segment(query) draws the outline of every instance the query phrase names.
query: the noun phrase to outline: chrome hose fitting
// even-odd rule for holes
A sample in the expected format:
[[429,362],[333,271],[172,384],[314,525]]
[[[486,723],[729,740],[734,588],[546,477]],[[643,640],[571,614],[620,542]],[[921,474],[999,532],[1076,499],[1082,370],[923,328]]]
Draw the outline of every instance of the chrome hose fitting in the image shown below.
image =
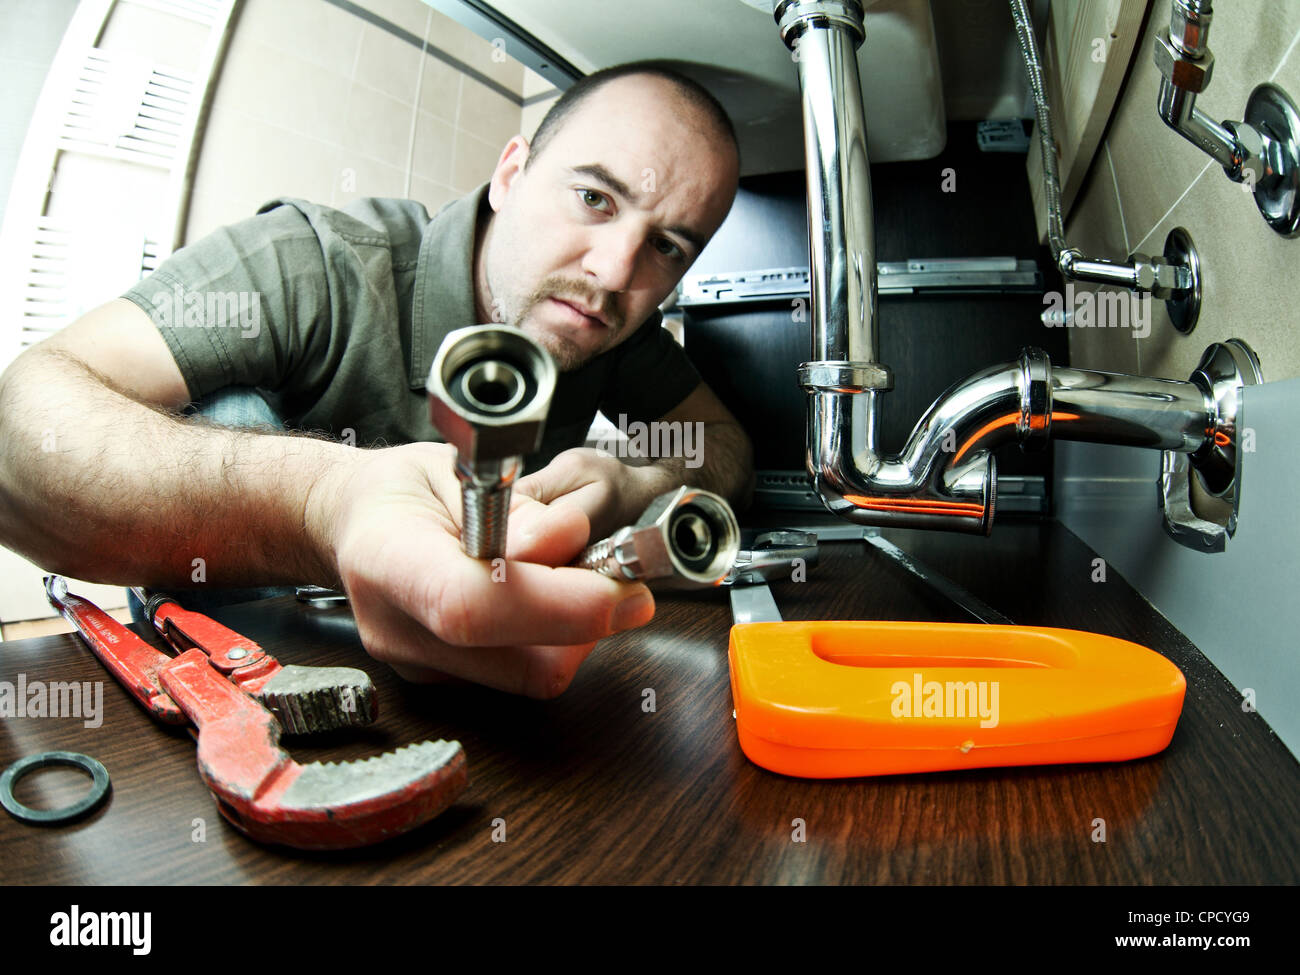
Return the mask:
[[1157,33],[1153,58],[1162,78],[1157,98],[1157,114],[1166,124],[1221,165],[1229,179],[1247,185],[1263,218],[1274,231],[1285,237],[1300,237],[1300,109],[1286,91],[1268,81],[1256,86],[1250,94],[1241,121],[1217,122],[1197,105],[1198,97],[1205,93],[1211,81],[1215,62],[1207,42],[1213,17],[1210,0],[1171,0],[1169,26]]
[[536,341],[517,328],[499,325],[483,325],[457,329],[446,336],[433,362],[427,384],[431,423],[457,451],[456,471],[462,487],[462,549],[473,558],[490,560],[505,555],[507,522],[511,490],[522,469],[523,456],[539,448],[558,373],[549,353]]
[[656,497],[633,525],[623,527],[610,536],[589,546],[574,562],[574,566],[591,569],[621,581],[654,581],[676,588],[706,588],[720,585],[730,572],[739,553],[740,533],[737,521],[729,504],[717,494],[695,488],[683,487]]

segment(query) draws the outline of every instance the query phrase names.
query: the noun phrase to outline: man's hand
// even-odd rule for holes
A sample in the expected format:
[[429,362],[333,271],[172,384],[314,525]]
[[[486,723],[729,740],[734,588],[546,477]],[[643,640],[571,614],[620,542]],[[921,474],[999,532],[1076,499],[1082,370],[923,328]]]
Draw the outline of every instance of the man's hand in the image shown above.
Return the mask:
[[701,382],[686,399],[657,422],[667,425],[696,424],[701,432],[695,442],[701,446],[693,457],[663,456],[641,466],[631,466],[608,454],[589,448],[575,448],[559,453],[549,465],[520,479],[514,491],[546,504],[570,504],[582,510],[590,523],[593,542],[636,520],[655,497],[684,485],[714,491],[741,509],[748,504],[753,485],[752,447],[745,431],[706,385]]
[[589,448],[573,448],[560,453],[546,467],[520,478],[513,492],[546,505],[576,508],[582,512],[590,526],[590,541],[601,539],[635,520],[656,496],[676,486],[670,473],[654,465],[632,467],[606,453]]
[[[460,550],[460,485],[454,474],[455,449],[443,444],[420,443],[374,451],[358,451],[349,466],[324,474],[308,496],[306,529],[327,552],[350,599],[363,644],[373,657],[388,663],[409,680],[431,680],[447,674],[532,697],[551,698],[564,691],[598,639],[648,622],[654,611],[654,600],[645,585],[616,582],[590,570],[565,567],[587,543],[590,526],[582,504],[551,506],[518,490],[512,500],[506,560],[494,564],[469,558]],[[577,487],[584,501],[597,498],[600,489],[593,481]]]

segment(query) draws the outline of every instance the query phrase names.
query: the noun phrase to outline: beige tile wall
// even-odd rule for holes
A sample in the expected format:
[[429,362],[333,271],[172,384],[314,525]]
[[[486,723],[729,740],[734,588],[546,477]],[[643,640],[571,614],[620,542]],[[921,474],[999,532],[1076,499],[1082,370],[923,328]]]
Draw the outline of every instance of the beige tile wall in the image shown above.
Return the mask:
[[550,82],[530,70],[525,70],[523,86],[524,105],[522,110],[521,131],[527,138],[531,139],[542,119],[551,106],[558,100],[560,93]]
[[[1186,380],[1207,344],[1235,336],[1244,338],[1260,356],[1266,381],[1300,377],[1300,239],[1286,240],[1270,230],[1259,215],[1251,196],[1224,175],[1222,168],[1159,120],[1155,108],[1160,76],[1150,55],[1157,31],[1168,23],[1168,0],[1154,0],[1144,36],[1085,189],[1067,224],[1067,240],[1092,255],[1122,258],[1131,252],[1160,253],[1170,228],[1186,227],[1195,241],[1204,269],[1204,301],[1200,322],[1189,336],[1173,330],[1162,302],[1155,302],[1150,335],[1138,339],[1127,329],[1071,329],[1071,358],[1074,365]],[[1209,39],[1215,63],[1211,84],[1197,104],[1214,119],[1240,120],[1250,91],[1266,80],[1284,87],[1294,100],[1300,98],[1300,2],[1224,4],[1216,8]]]
[[[186,239],[193,240],[222,225],[250,216],[262,203],[278,196],[295,196],[339,207],[362,195],[416,198],[432,212],[487,180],[504,145],[521,127],[525,68],[476,35],[418,0],[358,0],[358,4],[410,37],[400,37],[324,0],[246,0],[217,86],[195,178]],[[504,95],[446,59],[457,61],[509,91]],[[422,55],[411,36],[435,52]]]

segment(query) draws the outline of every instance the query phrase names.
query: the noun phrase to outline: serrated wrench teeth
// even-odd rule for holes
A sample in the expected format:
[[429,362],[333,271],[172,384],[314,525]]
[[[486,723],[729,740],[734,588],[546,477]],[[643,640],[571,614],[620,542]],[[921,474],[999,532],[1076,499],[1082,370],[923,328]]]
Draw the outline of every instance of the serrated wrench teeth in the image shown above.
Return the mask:
[[376,719],[378,711],[376,691],[368,674],[354,668],[285,665],[255,692],[250,692],[278,718],[285,734],[306,734],[342,728],[368,725]]
[[378,708],[374,686],[368,674],[355,668],[282,665],[259,645],[201,613],[185,609],[164,594],[152,594],[138,587],[134,591],[145,607],[145,614],[157,630],[179,653],[195,648],[209,655],[211,665],[241,689],[261,702],[279,719],[286,734],[304,734],[366,725],[376,720]]

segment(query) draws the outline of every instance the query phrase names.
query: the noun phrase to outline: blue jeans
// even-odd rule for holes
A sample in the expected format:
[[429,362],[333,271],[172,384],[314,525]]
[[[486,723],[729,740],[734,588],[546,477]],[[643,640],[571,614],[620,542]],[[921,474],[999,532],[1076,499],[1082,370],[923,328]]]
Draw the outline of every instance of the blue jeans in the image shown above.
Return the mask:
[[[268,427],[276,430],[283,429],[283,423],[279,417],[259,394],[247,387],[227,387],[209,394],[187,408],[187,413],[201,415],[220,425],[241,428]],[[234,589],[189,589],[161,590],[185,608],[205,613],[212,609],[231,604],[295,594],[294,587],[253,587]],[[143,622],[143,605],[128,588],[128,605],[134,622]]]

